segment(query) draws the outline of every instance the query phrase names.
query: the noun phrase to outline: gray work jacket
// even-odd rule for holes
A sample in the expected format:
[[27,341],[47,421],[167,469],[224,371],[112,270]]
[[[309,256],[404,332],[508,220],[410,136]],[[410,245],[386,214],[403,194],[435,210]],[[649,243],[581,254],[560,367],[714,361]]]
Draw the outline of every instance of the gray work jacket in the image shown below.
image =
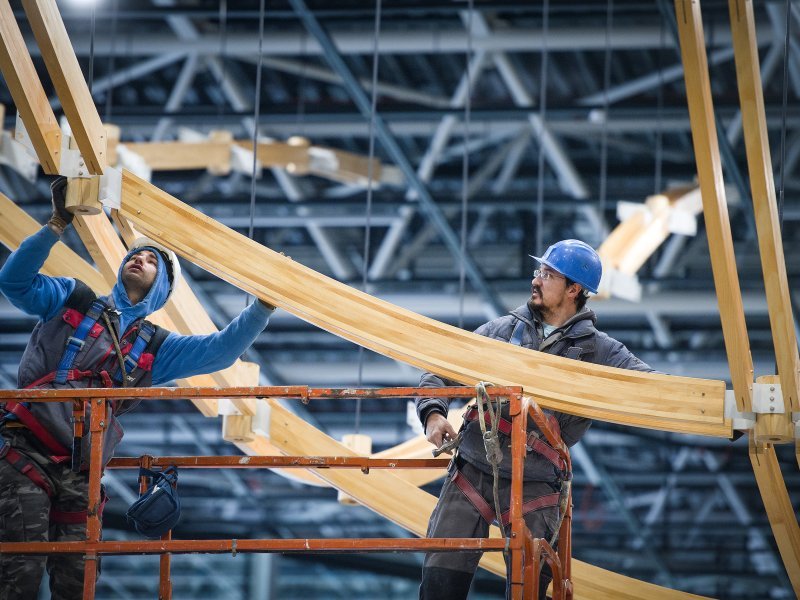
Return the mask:
[[[523,305],[504,316],[488,322],[476,329],[475,333],[494,339],[510,342],[516,325],[520,324],[523,328],[521,342],[522,347],[555,355],[602,365],[647,372],[654,372],[652,368],[632,354],[623,344],[595,328],[596,317],[593,311],[584,308],[543,340],[543,322],[540,314],[527,305]],[[476,420],[465,425],[464,436],[458,452],[461,457],[486,473],[491,473],[491,467],[487,461],[480,425]],[[580,440],[592,423],[589,419],[545,409],[546,414],[551,415],[557,420],[563,441],[570,447]],[[549,460],[533,452],[529,452],[525,462],[525,480],[555,482],[564,477]],[[443,398],[421,398],[416,401],[417,414],[424,426],[429,415],[435,411],[447,416],[450,400]],[[456,386],[461,383],[426,372],[421,378],[420,387],[433,387]],[[500,470],[502,477],[510,477],[511,460],[510,455],[510,437],[499,434],[504,455]],[[536,425],[529,418],[528,431],[538,431]],[[504,417],[508,418],[507,406]]]

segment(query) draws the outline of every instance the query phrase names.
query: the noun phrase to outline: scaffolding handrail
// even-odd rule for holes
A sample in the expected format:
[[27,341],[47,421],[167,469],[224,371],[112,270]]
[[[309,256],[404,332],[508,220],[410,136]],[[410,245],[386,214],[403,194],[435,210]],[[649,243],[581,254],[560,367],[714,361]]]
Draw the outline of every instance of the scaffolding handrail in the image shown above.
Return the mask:
[[[556,598],[571,598],[570,572],[571,508],[563,525],[558,554],[545,540],[532,538],[522,514],[523,474],[528,414],[548,439],[569,460],[567,449],[538,406],[523,395],[522,387],[489,386],[485,391],[492,400],[508,403],[511,422],[512,463],[511,467],[510,534],[504,538],[420,538],[416,539],[364,538],[260,540],[256,539],[172,540],[170,530],[161,540],[114,542],[100,540],[100,482],[103,468],[134,468],[173,465],[189,468],[360,468],[366,475],[371,468],[440,468],[448,464],[449,459],[392,459],[367,457],[227,456],[120,457],[102,465],[103,433],[107,426],[107,401],[123,399],[152,400],[182,400],[196,398],[262,397],[296,399],[306,403],[312,400],[339,399],[434,397],[475,397],[475,388],[468,386],[433,388],[396,387],[392,388],[313,388],[306,386],[255,386],[230,388],[112,388],[0,390],[0,401],[45,402],[72,401],[74,415],[89,414],[90,430],[89,489],[86,541],[54,542],[0,542],[0,554],[47,554],[80,553],[85,559],[83,599],[94,599],[97,576],[96,563],[100,554],[161,554],[160,597],[171,598],[170,554],[197,552],[215,553],[262,552],[428,552],[501,551],[509,554],[511,597],[517,600],[537,593],[539,576],[538,566],[542,558],[550,564],[558,580],[554,587]],[[76,434],[84,421],[75,419]]]

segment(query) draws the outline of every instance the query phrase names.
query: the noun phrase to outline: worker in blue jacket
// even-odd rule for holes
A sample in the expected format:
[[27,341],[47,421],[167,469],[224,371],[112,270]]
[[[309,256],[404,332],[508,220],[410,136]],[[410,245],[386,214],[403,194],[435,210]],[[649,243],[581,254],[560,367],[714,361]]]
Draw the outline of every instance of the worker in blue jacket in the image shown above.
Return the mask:
[[[86,284],[75,278],[46,276],[38,272],[73,217],[65,208],[66,179],[60,177],[51,185],[53,212],[46,226],[25,240],[0,269],[0,290],[16,308],[39,318],[20,362],[17,385],[21,388],[139,387],[164,385],[176,379],[221,370],[233,364],[266,326],[274,307],[255,301],[220,332],[206,335],[180,335],[149,323],[145,318],[162,307],[176,288],[181,270],[173,252],[146,238],[137,241],[121,263],[116,284],[108,296],[98,297]],[[89,435],[73,449],[72,403],[20,403],[11,401],[0,407],[0,541],[72,541],[85,539],[88,481]],[[0,600],[36,598],[45,565],[50,577],[51,598],[65,600],[82,597],[84,562],[82,555],[24,556],[0,555]],[[107,403],[108,419],[104,439],[104,464],[110,459],[123,434],[117,417],[135,407],[136,401]]]

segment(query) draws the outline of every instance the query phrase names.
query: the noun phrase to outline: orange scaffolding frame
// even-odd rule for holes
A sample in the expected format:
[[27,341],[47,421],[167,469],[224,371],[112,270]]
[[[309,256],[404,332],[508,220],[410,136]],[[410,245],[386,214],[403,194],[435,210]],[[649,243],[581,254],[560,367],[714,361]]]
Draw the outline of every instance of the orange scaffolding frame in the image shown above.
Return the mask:
[[[546,561],[553,573],[553,599],[571,600],[571,535],[572,501],[570,493],[560,531],[557,552],[543,539],[533,538],[523,519],[523,463],[526,452],[526,414],[534,421],[550,445],[557,450],[571,471],[569,451],[536,403],[523,396],[522,387],[486,386],[487,395],[496,402],[508,401],[512,423],[512,475],[510,509],[510,536],[502,539],[478,538],[430,538],[408,539],[377,538],[173,540],[169,531],[161,540],[137,541],[100,541],[100,520],[103,435],[106,426],[107,402],[119,400],[180,400],[198,398],[264,397],[300,400],[304,403],[326,399],[442,397],[473,398],[476,390],[471,387],[422,388],[402,387],[376,389],[336,388],[310,388],[306,386],[263,386],[226,388],[149,388],[9,390],[0,390],[0,403],[12,400],[20,402],[72,402],[76,440],[84,436],[85,416],[89,415],[90,446],[87,524],[87,540],[79,542],[0,542],[0,554],[84,554],[85,562],[83,599],[94,599],[97,577],[97,558],[103,554],[161,554],[159,598],[171,599],[170,555],[180,553],[218,553],[265,552],[288,553],[423,552],[491,551],[509,553],[511,598],[537,598],[541,563]],[[157,457],[145,455],[137,458],[116,458],[109,461],[108,468],[148,468],[171,465],[186,468],[359,468],[367,475],[370,469],[445,468],[450,459],[381,459],[364,457],[251,456],[244,463],[239,456],[175,456]],[[141,491],[146,488],[146,478],[140,478]]]

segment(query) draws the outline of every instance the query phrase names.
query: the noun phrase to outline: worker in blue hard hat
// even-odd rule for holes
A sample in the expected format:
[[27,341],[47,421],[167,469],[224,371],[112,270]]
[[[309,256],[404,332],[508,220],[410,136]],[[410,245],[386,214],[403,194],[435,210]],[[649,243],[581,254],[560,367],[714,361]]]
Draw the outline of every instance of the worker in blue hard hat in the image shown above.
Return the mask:
[[[537,351],[601,365],[651,372],[651,368],[632,354],[623,344],[595,328],[596,316],[586,305],[590,294],[597,293],[602,273],[601,259],[587,243],[569,238],[551,245],[541,257],[532,257],[539,263],[531,282],[531,296],[524,305],[479,327],[475,333]],[[450,400],[442,398],[420,398],[415,405],[429,441],[436,446],[455,446],[456,451],[428,528],[428,537],[488,537],[489,525],[498,519],[494,498],[494,487],[498,490],[500,518],[505,524],[510,498],[510,419],[507,406],[501,414],[498,434],[503,459],[492,466],[478,420],[480,412],[477,406],[467,409],[461,429],[458,434],[446,419]],[[557,453],[545,440],[535,425],[528,427],[527,455],[524,470],[524,517],[533,537],[556,543],[562,516],[559,507],[572,475]],[[427,553],[424,562],[420,598],[428,600],[458,600],[466,598],[481,552]],[[558,432],[566,445],[571,446],[581,439],[592,422],[586,418],[545,410],[552,429]],[[460,385],[454,381],[426,372],[421,378],[420,387],[436,387]],[[543,600],[552,576],[546,564],[541,572],[539,598]]]

